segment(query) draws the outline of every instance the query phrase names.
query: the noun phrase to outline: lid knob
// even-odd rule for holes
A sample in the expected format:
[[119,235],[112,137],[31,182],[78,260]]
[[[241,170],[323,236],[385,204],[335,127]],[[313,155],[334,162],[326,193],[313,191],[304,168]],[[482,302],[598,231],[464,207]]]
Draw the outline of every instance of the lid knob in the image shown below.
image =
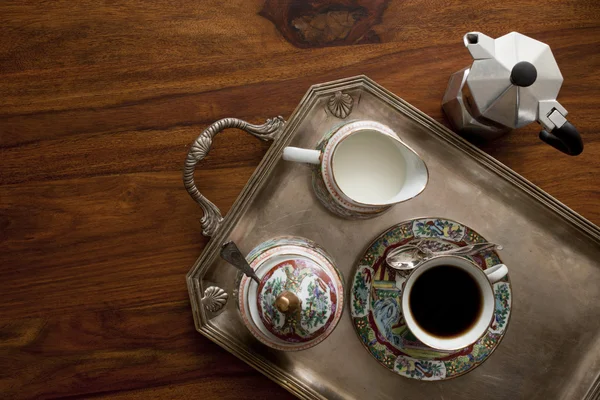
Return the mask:
[[292,313],[297,310],[300,306],[300,300],[297,295],[291,292],[286,290],[281,293],[275,300],[275,307],[282,313]]
[[518,63],[512,68],[510,77],[512,84],[522,87],[527,87],[532,85],[536,81],[537,77],[537,71],[534,65],[527,61],[523,61]]

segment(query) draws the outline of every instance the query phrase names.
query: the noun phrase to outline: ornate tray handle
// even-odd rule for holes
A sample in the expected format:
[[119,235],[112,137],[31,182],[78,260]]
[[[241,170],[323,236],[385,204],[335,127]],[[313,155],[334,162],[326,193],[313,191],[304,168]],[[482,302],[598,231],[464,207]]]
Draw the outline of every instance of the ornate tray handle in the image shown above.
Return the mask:
[[190,195],[201,207],[204,213],[201,219],[202,231],[205,236],[212,236],[216,231],[223,220],[221,213],[215,204],[210,201],[199,192],[194,180],[194,172],[196,164],[206,157],[211,147],[214,136],[223,130],[229,128],[237,128],[245,131],[263,140],[275,140],[282,131],[285,125],[284,119],[280,116],[268,120],[263,125],[256,125],[250,124],[242,120],[234,118],[225,118],[217,121],[204,130],[195,141],[191,147],[187,156],[185,163],[183,175],[184,186]]

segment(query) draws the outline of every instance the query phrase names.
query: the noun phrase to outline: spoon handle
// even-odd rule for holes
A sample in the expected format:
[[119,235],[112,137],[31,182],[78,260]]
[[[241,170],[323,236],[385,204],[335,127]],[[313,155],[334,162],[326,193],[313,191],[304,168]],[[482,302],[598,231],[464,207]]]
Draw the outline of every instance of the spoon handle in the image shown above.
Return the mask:
[[233,241],[229,241],[222,246],[220,254],[223,259],[238,269],[246,275],[252,279],[258,284],[260,284],[260,280],[253,269],[248,263],[245,258],[236,245]]
[[502,246],[494,243],[488,242],[484,242],[482,243],[477,243],[453,249],[442,251],[434,252],[428,249],[421,249],[428,257],[448,255],[455,255],[464,256],[473,255],[490,249],[501,250]]

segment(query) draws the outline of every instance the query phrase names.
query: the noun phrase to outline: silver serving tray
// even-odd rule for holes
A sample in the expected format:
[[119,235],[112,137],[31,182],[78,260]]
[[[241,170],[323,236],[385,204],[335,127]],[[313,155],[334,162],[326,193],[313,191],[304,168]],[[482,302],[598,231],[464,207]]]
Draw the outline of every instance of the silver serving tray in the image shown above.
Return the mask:
[[[207,129],[196,143],[186,164],[186,187],[193,192],[193,169],[196,162],[208,153],[213,136],[225,127],[242,127],[258,137],[276,139],[227,216],[221,219],[218,209],[198,193],[195,198],[207,212],[203,221],[204,231],[213,237],[186,277],[195,324],[198,331],[302,399],[392,399],[437,398],[446,400],[472,398],[501,399],[591,399],[600,396],[600,229],[517,174],[365,76],[361,76],[316,85],[310,88],[288,121],[274,120],[262,126],[253,126],[234,119],[222,120]],[[503,244],[502,259],[510,267],[514,298],[510,325],[503,341],[489,360],[469,374],[449,381],[425,382],[408,379],[385,370],[364,348],[355,333],[347,307],[336,330],[318,346],[301,352],[283,353],[265,347],[247,331],[240,317],[235,301],[238,272],[218,257],[221,244],[233,239],[244,253],[263,241],[282,234],[303,236],[317,242],[333,256],[344,277],[347,295],[358,257],[378,234],[392,225],[408,219],[426,216],[446,217],[470,226],[489,240]],[[352,119],[372,119],[388,125],[426,161],[430,175],[429,185],[421,195],[369,220],[344,220],[328,212],[318,201],[312,189],[310,167],[280,160],[284,146],[314,147],[324,133],[344,121]],[[344,118],[334,116],[328,102],[338,90],[353,97],[351,113]]]

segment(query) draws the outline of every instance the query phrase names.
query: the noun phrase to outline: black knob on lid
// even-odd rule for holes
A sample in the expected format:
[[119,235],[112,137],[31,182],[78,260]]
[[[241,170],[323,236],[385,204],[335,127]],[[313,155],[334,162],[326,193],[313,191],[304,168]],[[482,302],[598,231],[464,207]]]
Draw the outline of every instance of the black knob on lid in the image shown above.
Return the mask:
[[526,61],[523,61],[516,64],[513,68],[511,72],[510,78],[512,83],[517,86],[523,87],[527,87],[532,85],[536,81],[537,77],[537,71],[534,65]]

